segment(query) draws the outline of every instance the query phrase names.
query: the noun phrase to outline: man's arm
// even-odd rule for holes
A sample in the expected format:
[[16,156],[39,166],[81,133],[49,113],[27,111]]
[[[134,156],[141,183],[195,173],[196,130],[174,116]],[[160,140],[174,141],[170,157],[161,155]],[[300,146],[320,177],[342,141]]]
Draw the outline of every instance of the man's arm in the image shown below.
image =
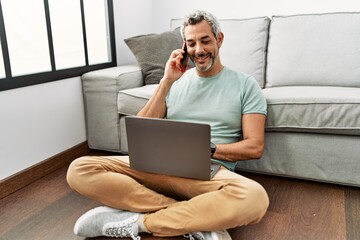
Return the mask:
[[160,82],[158,87],[155,92],[145,106],[138,112],[137,116],[145,117],[158,118],[165,118],[167,110],[166,105],[166,97],[173,83],[181,77],[184,72],[182,69],[180,61],[183,56],[184,50],[178,49],[173,51],[165,67],[164,75]]
[[162,79],[154,94],[153,95],[147,103],[137,114],[137,116],[145,117],[158,118],[164,118],[166,115],[167,108],[166,107],[166,101],[165,103],[166,96],[170,89],[172,85],[172,83]]
[[242,122],[243,140],[235,143],[227,144],[216,144],[216,151],[213,158],[221,160],[234,161],[253,159],[257,159],[261,157],[263,152],[264,146],[264,136],[266,116],[262,114],[246,114],[242,116]]

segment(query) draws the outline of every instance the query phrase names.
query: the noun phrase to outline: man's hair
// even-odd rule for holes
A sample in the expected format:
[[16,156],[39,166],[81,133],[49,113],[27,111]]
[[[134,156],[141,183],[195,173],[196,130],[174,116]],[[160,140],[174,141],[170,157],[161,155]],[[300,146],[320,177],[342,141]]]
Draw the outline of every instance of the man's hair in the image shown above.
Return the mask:
[[184,21],[181,27],[181,34],[183,39],[185,40],[185,28],[189,25],[195,25],[199,23],[204,20],[208,22],[212,29],[212,32],[216,38],[221,31],[220,25],[216,17],[212,14],[208,12],[200,10],[195,10],[191,12],[186,16],[185,15]]

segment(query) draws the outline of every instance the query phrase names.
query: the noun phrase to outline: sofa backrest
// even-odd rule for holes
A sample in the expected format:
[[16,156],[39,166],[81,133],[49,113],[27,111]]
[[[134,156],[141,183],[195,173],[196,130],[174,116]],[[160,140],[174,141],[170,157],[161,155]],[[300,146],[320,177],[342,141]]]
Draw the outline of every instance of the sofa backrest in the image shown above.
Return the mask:
[[284,16],[273,16],[270,26],[267,61],[266,87],[289,86],[329,86],[360,87],[360,13],[331,13],[327,14],[315,14]]
[[[263,88],[265,84],[266,46],[267,48],[268,32],[268,28],[270,20],[268,17],[259,17],[257,18],[229,20],[231,19],[219,19],[222,30],[224,33],[224,41],[220,51],[221,60],[223,64],[235,70],[249,74],[255,77],[261,88]],[[182,24],[182,19],[171,19],[171,29],[174,29]]]
[[261,17],[259,18],[237,20],[220,20],[221,27],[225,37],[222,47],[220,51],[222,62],[225,65],[237,71],[243,72],[254,76],[261,88],[263,88],[265,83],[266,52],[268,37],[268,30],[270,19],[266,17]]

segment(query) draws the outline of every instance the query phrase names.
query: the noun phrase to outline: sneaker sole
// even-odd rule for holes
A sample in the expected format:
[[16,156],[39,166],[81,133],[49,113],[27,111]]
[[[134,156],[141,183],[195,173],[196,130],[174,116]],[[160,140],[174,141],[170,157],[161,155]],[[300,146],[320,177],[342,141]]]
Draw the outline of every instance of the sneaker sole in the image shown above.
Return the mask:
[[77,236],[78,230],[78,228],[80,224],[81,224],[84,219],[95,215],[99,213],[110,212],[122,212],[122,210],[112,208],[105,206],[101,206],[90,210],[81,216],[76,222],[74,228],[74,232]]

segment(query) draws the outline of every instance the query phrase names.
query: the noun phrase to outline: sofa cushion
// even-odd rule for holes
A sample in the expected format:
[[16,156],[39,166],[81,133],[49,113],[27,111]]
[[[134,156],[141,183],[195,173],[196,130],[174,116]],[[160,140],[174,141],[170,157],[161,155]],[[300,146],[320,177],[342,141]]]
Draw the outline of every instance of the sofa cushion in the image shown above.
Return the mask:
[[145,84],[155,84],[159,82],[163,76],[164,72],[165,65],[170,56],[171,52],[174,50],[182,47],[183,40],[182,39],[179,28],[177,29],[159,34],[154,34],[142,35],[129,38],[124,40],[127,45],[136,57],[138,63],[142,70],[143,75]]
[[266,17],[261,17],[259,18],[237,20],[221,20],[221,27],[225,37],[220,51],[222,63],[236,71],[243,72],[254,76],[261,88],[264,88],[265,77],[266,51],[268,36],[268,28],[270,19]]
[[268,113],[266,127],[266,131],[284,131],[322,133],[339,134],[360,135],[360,88],[328,87],[276,87],[263,89],[264,96],[266,97],[268,106]]
[[118,113],[125,115],[135,115],[142,109],[153,94],[157,88],[158,84],[149,84],[151,85],[146,85],[141,87],[128,89],[120,91],[119,90],[117,104],[118,102]]
[[360,87],[360,13],[331,13],[323,14],[284,16],[274,16],[271,23],[269,37],[267,64],[266,87],[287,86],[331,86],[354,87]]
[[[220,54],[222,63],[236,71],[247,73],[255,77],[261,88],[264,88],[265,76],[266,52],[268,37],[268,28],[270,20],[268,17],[259,17],[257,18],[246,19],[228,20],[230,19],[219,20],[224,37],[224,41],[220,50]],[[183,22],[179,19],[173,19],[171,23],[172,28],[177,27]]]

